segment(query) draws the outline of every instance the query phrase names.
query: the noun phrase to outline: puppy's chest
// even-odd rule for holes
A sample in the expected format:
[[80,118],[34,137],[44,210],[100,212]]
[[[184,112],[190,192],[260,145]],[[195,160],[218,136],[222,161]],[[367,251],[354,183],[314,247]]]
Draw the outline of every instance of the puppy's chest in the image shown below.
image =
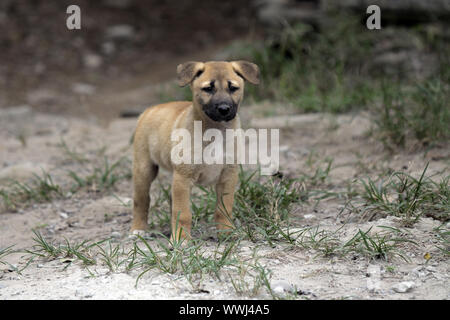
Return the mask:
[[213,164],[209,165],[206,165],[202,166],[200,170],[197,172],[196,177],[194,181],[195,184],[200,184],[198,185],[206,186],[216,184],[219,180],[222,173],[223,168],[224,170],[224,165],[218,164]]

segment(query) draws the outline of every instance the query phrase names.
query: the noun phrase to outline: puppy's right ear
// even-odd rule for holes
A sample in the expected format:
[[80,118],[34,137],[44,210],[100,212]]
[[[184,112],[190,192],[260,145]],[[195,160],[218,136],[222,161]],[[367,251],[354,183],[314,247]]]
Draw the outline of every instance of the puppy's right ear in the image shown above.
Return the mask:
[[177,74],[178,84],[182,87],[186,86],[186,85],[191,83],[195,77],[199,76],[204,70],[204,63],[200,62],[191,61],[184,63],[177,66]]

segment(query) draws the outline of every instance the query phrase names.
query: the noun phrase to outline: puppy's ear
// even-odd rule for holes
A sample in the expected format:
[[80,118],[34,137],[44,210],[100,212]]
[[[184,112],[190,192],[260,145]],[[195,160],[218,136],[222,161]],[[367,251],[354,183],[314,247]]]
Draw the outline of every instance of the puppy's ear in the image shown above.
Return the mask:
[[186,85],[191,83],[195,77],[200,75],[204,70],[204,63],[200,62],[191,61],[184,63],[177,66],[177,74],[178,84],[182,87],[186,86]]
[[235,61],[231,62],[233,68],[236,73],[243,78],[253,84],[259,84],[259,73],[260,75],[259,69],[257,65],[253,63],[241,60],[242,61]]

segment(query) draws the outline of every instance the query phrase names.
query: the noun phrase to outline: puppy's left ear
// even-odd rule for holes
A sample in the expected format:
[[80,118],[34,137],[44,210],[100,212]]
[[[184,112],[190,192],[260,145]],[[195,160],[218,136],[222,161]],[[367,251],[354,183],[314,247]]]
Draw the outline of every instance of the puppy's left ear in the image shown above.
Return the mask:
[[243,78],[253,84],[259,84],[260,81],[259,78],[260,73],[257,65],[253,63],[241,60],[242,61],[235,61],[231,62],[233,68],[236,73]]
[[191,61],[184,63],[177,66],[177,74],[178,84],[182,87],[186,86],[186,85],[191,83],[195,77],[200,75],[204,70],[204,63],[200,62]]

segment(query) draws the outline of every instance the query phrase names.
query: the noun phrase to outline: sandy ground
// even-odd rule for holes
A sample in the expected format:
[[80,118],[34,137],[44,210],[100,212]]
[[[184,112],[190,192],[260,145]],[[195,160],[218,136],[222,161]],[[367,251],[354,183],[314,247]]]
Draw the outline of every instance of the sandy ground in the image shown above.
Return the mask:
[[[259,263],[271,272],[270,281],[278,296],[283,298],[312,299],[450,299],[450,266],[448,259],[437,247],[433,231],[441,222],[425,216],[413,227],[406,230],[417,245],[405,244],[400,247],[411,260],[407,262],[397,257],[387,262],[383,260],[371,260],[364,256],[348,254],[342,257],[324,257],[315,250],[289,246],[281,243],[270,246],[264,242],[254,243],[245,240],[239,244],[238,255],[244,260],[250,260],[256,251]],[[5,257],[0,265],[0,299],[268,299],[273,298],[264,286],[253,294],[239,295],[233,286],[225,268],[221,279],[206,274],[200,281],[189,282],[181,273],[168,274],[156,269],[151,270],[141,277],[136,286],[136,280],[142,270],[125,271],[121,269],[113,272],[102,262],[86,268],[76,261],[69,264],[67,259],[35,259],[19,274],[14,268],[22,269],[27,263],[27,254],[20,252]],[[131,165],[130,138],[137,119],[116,119],[106,127],[89,120],[44,114],[25,109],[18,115],[13,113],[3,118],[0,133],[0,178],[4,187],[7,183],[5,179],[12,178],[24,181],[44,169],[51,174],[55,182],[67,188],[70,184],[66,174],[71,170],[81,175],[88,173],[94,163],[100,163],[105,155],[111,162],[125,156],[124,170],[129,170]],[[346,181],[377,173],[384,169],[403,170],[413,175],[420,175],[426,163],[430,162],[428,174],[448,172],[448,148],[437,148],[424,152],[388,154],[381,144],[366,136],[371,123],[364,114],[332,117],[324,115],[296,117],[301,121],[292,127],[281,129],[280,169],[285,175],[295,177],[312,169],[306,164],[311,158],[324,159],[332,156],[333,163],[329,178],[330,188],[336,190]],[[72,242],[87,240],[96,241],[112,237],[114,242],[129,249],[134,241],[127,236],[131,221],[131,210],[128,204],[132,196],[131,179],[125,178],[119,181],[111,191],[82,190],[69,197],[45,203],[34,203],[15,212],[3,211],[0,215],[0,248],[11,246],[16,250],[31,249],[34,244],[32,229],[37,228],[50,241],[62,244],[65,238]],[[295,227],[317,226],[325,230],[338,231],[342,240],[348,239],[360,229],[366,230],[370,227],[385,226],[403,228],[398,218],[391,217],[370,221],[348,220],[339,214],[342,203],[323,200],[316,205],[304,203],[291,212]],[[258,120],[264,105],[243,107],[242,114],[244,126],[264,126],[264,120]],[[394,291],[392,286],[408,281],[413,288],[404,293]],[[211,230],[211,239],[205,242],[205,252],[218,247]],[[167,181],[169,174],[162,173],[159,181]],[[158,194],[158,186],[154,183],[151,193]],[[243,277],[243,281],[252,286],[252,279]],[[432,256],[430,260],[423,259],[426,252]],[[76,161],[77,156],[83,157],[84,161]],[[61,147],[63,141],[68,149]],[[271,124],[281,120],[273,119]]]

